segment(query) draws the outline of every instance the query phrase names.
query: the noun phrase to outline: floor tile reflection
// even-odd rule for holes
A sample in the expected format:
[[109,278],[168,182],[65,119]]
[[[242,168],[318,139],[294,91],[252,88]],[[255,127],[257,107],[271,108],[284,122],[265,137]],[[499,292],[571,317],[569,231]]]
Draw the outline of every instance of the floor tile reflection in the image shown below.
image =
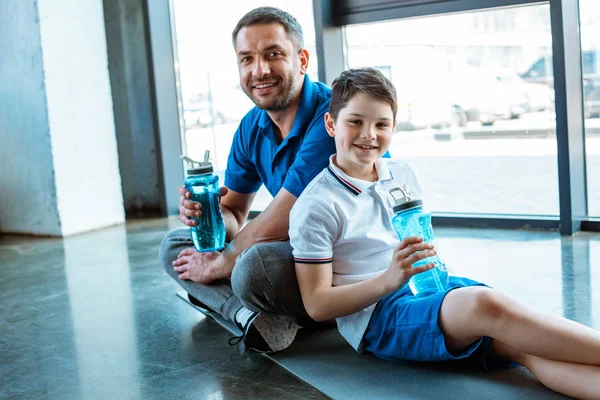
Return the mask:
[[[288,399],[326,398],[324,395],[265,358],[255,354],[244,354],[227,344],[230,334],[212,320],[207,319],[175,295],[178,286],[168,278],[158,263],[158,244],[169,226],[179,226],[175,219],[141,221],[72,237],[64,240],[10,236],[0,237],[0,398],[94,399],[99,398],[158,399],[170,398],[235,399],[241,398]],[[581,233],[571,238],[561,238],[557,232],[436,229],[438,248],[454,274],[477,279],[501,290],[536,309],[570,318],[600,330],[600,234]]]

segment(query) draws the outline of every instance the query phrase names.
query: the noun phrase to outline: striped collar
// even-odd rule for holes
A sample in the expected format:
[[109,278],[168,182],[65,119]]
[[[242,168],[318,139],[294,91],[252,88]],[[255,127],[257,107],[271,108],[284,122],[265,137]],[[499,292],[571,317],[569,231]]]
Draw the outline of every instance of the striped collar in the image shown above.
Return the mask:
[[[333,162],[335,154],[330,156],[330,162],[327,168],[328,172],[344,187],[357,196],[377,182],[375,182],[370,182],[351,177],[346,174],[339,168]],[[393,177],[386,163],[383,159],[378,159],[375,164],[378,176],[378,182],[386,180],[393,179]]]

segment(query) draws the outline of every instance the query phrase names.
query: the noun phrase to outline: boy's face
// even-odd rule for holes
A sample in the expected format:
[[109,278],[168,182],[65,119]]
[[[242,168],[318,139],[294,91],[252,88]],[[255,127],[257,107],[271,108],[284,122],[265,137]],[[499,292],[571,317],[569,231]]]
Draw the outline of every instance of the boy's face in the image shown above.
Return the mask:
[[274,24],[254,25],[245,27],[240,30],[236,39],[236,51],[241,87],[257,107],[269,111],[281,111],[287,107],[298,94],[308,67],[308,54],[306,50],[297,50],[291,38],[287,35],[283,26],[276,23]]
[[359,92],[352,97],[345,107],[341,109],[335,122],[329,113],[326,114],[325,123],[329,135],[335,138],[337,154],[336,163],[344,172],[351,176],[355,173],[359,177],[361,173],[374,166],[375,161],[383,156],[389,147],[395,126],[391,106],[387,103],[376,99],[364,93]]

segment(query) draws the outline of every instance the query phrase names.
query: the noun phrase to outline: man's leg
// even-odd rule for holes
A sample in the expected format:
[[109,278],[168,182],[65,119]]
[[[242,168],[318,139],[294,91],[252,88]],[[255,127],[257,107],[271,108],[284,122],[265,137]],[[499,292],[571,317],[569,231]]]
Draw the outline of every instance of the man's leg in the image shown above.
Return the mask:
[[309,316],[303,304],[295,272],[291,245],[287,242],[273,242],[258,244],[246,250],[237,258],[235,267],[231,279],[233,290],[236,295],[249,310],[277,315],[285,316],[303,325],[316,323]]
[[178,279],[179,274],[174,271],[172,263],[180,252],[186,248],[193,247],[193,243],[190,236],[189,228],[179,228],[170,231],[166,234],[161,243],[160,250],[160,259],[167,273],[189,294],[212,310],[215,311],[227,319],[233,321],[238,310],[242,309],[242,304],[238,298],[234,295],[228,280],[220,280],[207,285],[185,280]]

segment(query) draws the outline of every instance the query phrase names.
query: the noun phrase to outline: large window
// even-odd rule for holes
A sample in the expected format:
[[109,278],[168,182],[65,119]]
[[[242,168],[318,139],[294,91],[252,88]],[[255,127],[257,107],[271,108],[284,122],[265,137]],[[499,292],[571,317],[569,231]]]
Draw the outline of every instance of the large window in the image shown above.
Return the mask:
[[[182,122],[186,154],[193,159],[202,159],[205,151],[210,149],[212,161],[223,183],[224,173],[231,143],[239,121],[254,105],[240,88],[235,54],[231,39],[231,33],[239,19],[247,12],[257,7],[267,5],[280,8],[295,16],[303,27],[305,44],[310,54],[309,75],[312,80],[318,80],[312,0],[289,0],[271,1],[267,4],[258,0],[237,1],[227,0],[219,1],[173,0],[175,19],[175,34],[177,45],[180,92],[183,113]],[[263,210],[271,199],[270,194],[262,187],[253,204],[253,210]]]
[[586,143],[587,176],[588,190],[588,214],[593,217],[600,217],[600,3],[596,0],[579,0],[580,12],[583,88]]
[[346,27],[348,65],[352,67],[367,66],[378,68],[392,79],[398,93],[398,126],[390,150],[392,156],[408,160],[415,165],[422,179],[429,208],[437,212],[460,213],[519,214],[558,216],[559,208],[554,103],[551,75],[552,46],[549,5],[534,5],[350,26]]

